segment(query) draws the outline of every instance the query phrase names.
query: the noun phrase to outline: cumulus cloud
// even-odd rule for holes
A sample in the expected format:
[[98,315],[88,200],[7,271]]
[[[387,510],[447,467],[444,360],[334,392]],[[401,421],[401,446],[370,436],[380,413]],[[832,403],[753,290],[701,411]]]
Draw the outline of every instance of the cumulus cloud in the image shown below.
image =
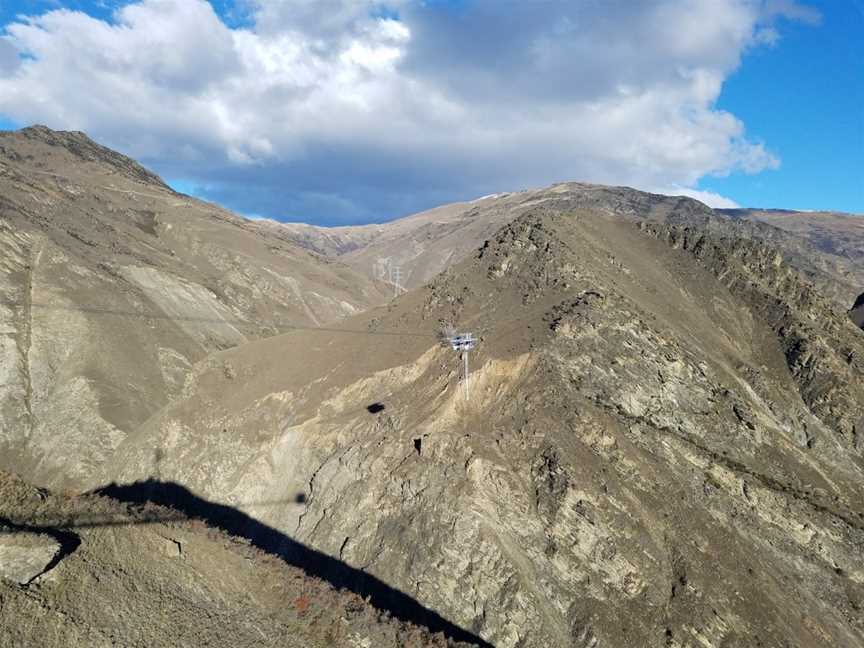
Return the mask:
[[[248,213],[323,222],[379,220],[454,199],[569,180],[625,184],[642,188],[679,187],[690,191],[706,174],[755,173],[778,166],[779,160],[762,144],[748,139],[741,120],[714,107],[724,81],[749,49],[776,42],[776,18],[812,21],[819,15],[792,0],[607,0],[547,0],[540,12],[534,3],[506,3],[478,0],[450,4],[400,0],[243,0],[250,24],[229,29],[205,0],[140,0],[118,9],[110,22],[63,9],[12,22],[0,42],[0,111],[20,121],[79,129],[154,166],[164,175],[210,186],[209,196]],[[15,49],[14,64],[4,65],[4,45]]]
[[14,72],[19,64],[19,57],[16,48],[6,39],[0,38],[0,75],[5,76]]
[[822,17],[820,12],[815,8],[803,5],[795,0],[767,0],[763,7],[763,16],[770,18],[778,16],[812,25],[817,25],[821,23]]
[[714,192],[685,188],[674,188],[672,189],[659,189],[655,191],[658,193],[673,196],[684,196],[696,199],[713,208],[740,208],[739,204],[728,198]]

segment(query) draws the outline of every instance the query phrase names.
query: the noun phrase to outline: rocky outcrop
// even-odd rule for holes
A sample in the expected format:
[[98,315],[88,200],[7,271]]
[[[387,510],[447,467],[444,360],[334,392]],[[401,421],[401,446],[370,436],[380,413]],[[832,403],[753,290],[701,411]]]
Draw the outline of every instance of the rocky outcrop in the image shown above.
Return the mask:
[[48,570],[61,550],[61,545],[57,540],[47,535],[24,532],[17,532],[10,527],[0,526],[0,577],[21,585],[28,585]]
[[35,151],[49,149],[55,154],[59,152],[72,158],[78,163],[93,163],[103,169],[109,169],[134,181],[154,186],[160,189],[170,191],[169,187],[154,173],[148,170],[134,160],[95,142],[84,133],[79,131],[55,131],[43,125],[35,125],[17,131],[19,140],[26,140],[35,150],[26,148],[22,150],[18,144],[3,142],[0,146],[0,154],[20,162],[32,162],[40,166],[45,163]]
[[697,230],[682,228],[659,228],[643,225],[643,229],[663,238],[674,248],[680,248],[694,255],[733,291],[745,298],[761,320],[772,328],[783,350],[787,365],[798,386],[799,392],[811,411],[828,427],[834,430],[853,451],[862,451],[860,435],[864,421],[864,350],[860,338],[848,324],[847,320],[819,295],[816,290],[783,262],[783,257],[774,249],[759,242],[724,238],[714,239]]
[[779,232],[787,259],[798,269],[810,275],[828,274],[832,279],[831,284],[821,286],[828,296],[848,303],[864,284],[864,214],[855,214],[825,211],[798,212],[789,210],[753,209],[717,210],[737,221],[769,225],[769,228],[759,227],[757,231],[765,234],[764,240],[773,244]]

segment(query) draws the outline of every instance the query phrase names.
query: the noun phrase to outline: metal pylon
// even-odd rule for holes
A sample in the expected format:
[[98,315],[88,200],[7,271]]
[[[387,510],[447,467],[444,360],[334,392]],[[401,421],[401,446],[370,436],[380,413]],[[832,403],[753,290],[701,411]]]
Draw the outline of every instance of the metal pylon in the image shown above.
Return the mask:
[[464,394],[466,402],[470,400],[469,379],[470,381],[469,364],[468,355],[470,350],[476,346],[476,340],[471,332],[457,335],[450,338],[451,347],[455,350],[460,352],[463,360],[463,376]]
[[398,296],[402,290],[401,285],[401,268],[397,266],[393,268],[391,274],[392,282],[394,285],[394,298]]

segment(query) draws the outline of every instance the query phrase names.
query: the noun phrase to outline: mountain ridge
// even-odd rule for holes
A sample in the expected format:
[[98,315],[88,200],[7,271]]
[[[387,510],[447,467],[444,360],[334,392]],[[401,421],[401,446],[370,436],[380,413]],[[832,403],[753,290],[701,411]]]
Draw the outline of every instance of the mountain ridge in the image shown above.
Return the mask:
[[[403,588],[420,601],[496,645],[649,645],[664,634],[677,646],[696,636],[712,645],[758,635],[766,642],[831,640],[853,646],[864,630],[851,620],[864,592],[855,554],[864,537],[861,443],[864,344],[860,333],[770,247],[745,238],[726,239],[701,227],[638,222],[605,211],[542,209],[516,218],[469,257],[423,287],[343,324],[353,332],[379,328],[415,335],[397,345],[353,334],[289,333],[221,353],[199,366],[186,396],[147,423],[125,449],[118,479],[131,480],[150,471],[153,447],[165,449],[160,469],[225,502],[301,490],[307,499],[265,518],[287,533]],[[457,356],[434,341],[435,332],[447,326],[476,332],[480,342],[472,358],[471,400],[464,403]],[[791,564],[812,570],[810,585],[797,583],[797,594],[769,575]],[[746,605],[737,603],[715,577],[718,569],[730,583],[749,592]],[[302,372],[267,359],[293,355]],[[649,612],[664,604],[671,612],[662,622]],[[758,588],[749,581],[761,563]],[[751,604],[768,588],[764,606]],[[225,379],[226,365],[242,382]],[[627,610],[628,625],[618,623],[621,609]],[[824,621],[813,630],[816,609]],[[201,468],[187,469],[193,455]]]
[[596,207],[641,220],[708,226],[727,233],[743,234],[752,239],[769,241],[780,249],[788,261],[815,282],[846,311],[864,284],[864,217],[816,214],[796,212],[793,217],[779,218],[776,211],[738,209],[734,210],[713,210],[693,198],[648,193],[629,188],[571,182],[557,184],[541,189],[495,195],[468,202],[453,203],[383,224],[329,228],[297,223],[267,223],[268,228],[284,231],[289,238],[302,246],[343,261],[362,273],[392,282],[392,268],[399,267],[402,288],[415,288],[426,282],[454,262],[463,258],[513,218],[540,205],[561,209]]
[[[385,300],[385,291],[336,261],[321,258],[222,209],[179,194],[127,158],[104,149],[82,134],[59,133],[40,127],[0,135],[0,286],[0,355],[4,369],[0,401],[0,467],[19,472],[44,485],[59,486],[72,475],[56,468],[66,454],[78,458],[80,475],[96,474],[122,438],[180,391],[193,364],[215,350],[298,326],[320,326]],[[53,433],[61,425],[67,434]]]
[[[159,176],[147,169],[131,158],[99,144],[90,138],[86,133],[79,131],[57,131],[43,125],[34,125],[15,131],[0,131],[3,135],[16,134],[25,139],[55,149],[61,149],[71,154],[81,161],[107,164],[135,181],[153,185],[166,190],[173,191]],[[7,157],[17,162],[32,161],[38,165],[43,164],[32,151],[23,153],[7,146],[0,145],[0,156]]]
[[[499,648],[618,645],[858,645],[863,641],[864,575],[859,558],[864,547],[864,336],[846,314],[861,288],[850,259],[814,248],[810,237],[749,218],[730,218],[694,200],[576,182],[443,207],[415,218],[328,240],[305,228],[251,222],[214,207],[107,170],[76,169],[37,181],[5,153],[0,168],[5,203],[0,204],[1,367],[0,428],[3,460],[37,484],[87,491],[113,482],[105,492],[134,502],[157,501],[164,486],[190,508],[228,518],[232,532],[246,538],[265,528],[391,588],[455,626]],[[463,361],[446,340],[454,331],[475,334],[468,382],[462,380]],[[42,162],[64,166],[66,153],[54,151]],[[334,259],[302,248],[299,236]]]

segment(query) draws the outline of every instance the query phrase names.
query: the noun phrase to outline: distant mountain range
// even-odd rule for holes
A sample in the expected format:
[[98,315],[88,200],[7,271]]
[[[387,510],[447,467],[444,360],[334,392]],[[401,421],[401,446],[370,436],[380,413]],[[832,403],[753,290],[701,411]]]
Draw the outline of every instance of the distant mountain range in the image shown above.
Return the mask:
[[[0,136],[0,223],[2,467],[35,484],[98,492],[137,505],[152,502],[207,519],[336,585],[348,584],[405,623],[420,623],[460,640],[509,648],[520,646],[858,645],[863,643],[864,569],[864,333],[860,329],[864,236],[856,216],[711,209],[694,200],[576,182],[451,205],[387,224],[333,229],[244,219],[172,191],[146,170],[82,136],[37,128]],[[464,363],[446,337],[471,332],[479,341]],[[80,573],[58,565],[55,579]],[[53,605],[59,595],[47,586],[42,595]]]
[[391,268],[399,267],[403,287],[413,288],[424,284],[440,272],[468,255],[501,227],[521,214],[543,207],[558,210],[590,207],[610,211],[635,220],[707,224],[714,230],[770,242],[782,251],[786,260],[815,282],[842,307],[848,307],[864,285],[864,216],[829,212],[800,212],[776,210],[712,210],[693,199],[650,194],[623,187],[610,187],[577,183],[565,183],[538,190],[495,195],[471,202],[451,204],[381,225],[323,228],[300,223],[279,223],[264,221],[272,230],[281,232],[298,244],[320,254],[337,259],[370,276],[388,278]]

